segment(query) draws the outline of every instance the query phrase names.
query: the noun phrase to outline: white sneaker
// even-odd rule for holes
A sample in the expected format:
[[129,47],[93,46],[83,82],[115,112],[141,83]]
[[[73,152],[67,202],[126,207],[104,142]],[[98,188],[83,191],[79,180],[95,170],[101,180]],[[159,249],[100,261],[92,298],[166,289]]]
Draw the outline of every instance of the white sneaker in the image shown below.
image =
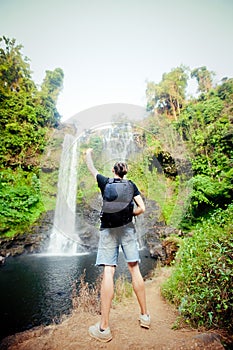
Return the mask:
[[139,317],[140,326],[144,328],[145,328],[149,329],[150,327],[151,320],[150,319],[150,315],[146,314],[142,315],[142,313]]
[[112,335],[109,327],[103,331],[100,331],[100,323],[98,323],[90,327],[89,328],[89,335],[94,338],[102,342],[108,342],[112,339]]

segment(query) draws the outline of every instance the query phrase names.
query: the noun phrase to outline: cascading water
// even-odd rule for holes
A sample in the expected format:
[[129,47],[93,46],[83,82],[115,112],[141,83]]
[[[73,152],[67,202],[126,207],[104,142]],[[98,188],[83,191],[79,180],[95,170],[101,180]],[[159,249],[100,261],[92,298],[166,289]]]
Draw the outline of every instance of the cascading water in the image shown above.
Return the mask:
[[78,235],[75,231],[75,216],[76,202],[77,180],[77,160],[78,156],[77,143],[74,136],[66,134],[64,138],[62,151],[59,171],[57,199],[56,204],[53,226],[47,253],[57,255],[67,254],[71,255],[77,253],[78,241]]
[[130,154],[131,153],[135,150],[135,146],[133,138],[133,134],[131,125],[128,122],[127,124],[113,125],[109,127],[107,131],[104,135],[104,144],[105,152],[107,152],[108,156],[113,159],[118,160],[126,161]]

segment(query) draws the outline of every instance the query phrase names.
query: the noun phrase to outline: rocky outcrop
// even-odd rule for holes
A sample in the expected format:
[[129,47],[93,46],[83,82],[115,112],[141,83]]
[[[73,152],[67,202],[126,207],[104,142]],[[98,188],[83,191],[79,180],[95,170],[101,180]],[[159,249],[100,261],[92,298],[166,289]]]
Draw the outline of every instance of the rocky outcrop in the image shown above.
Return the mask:
[[33,253],[38,253],[42,252],[44,248],[48,241],[50,232],[52,226],[53,220],[53,210],[43,214],[41,217],[28,231],[23,234],[19,234],[12,238],[0,238],[0,256],[3,258],[1,259],[4,263],[5,258],[9,256],[16,256],[22,254],[28,253],[32,254]]
[[[176,253],[179,247],[180,241],[179,237],[183,235],[181,231],[175,228],[166,226],[164,223],[157,224],[146,234],[146,243],[150,253],[150,257],[160,260],[162,264],[166,265],[170,265],[175,258]],[[171,235],[176,235],[176,237],[171,237]]]
[[[45,252],[48,245],[51,231],[52,231],[54,215],[54,211],[49,211],[42,214],[39,220],[34,223],[25,233],[16,235],[12,238],[0,238],[0,265],[4,264],[6,258],[10,256],[15,256],[23,254],[29,254],[40,253]],[[98,232],[99,212],[94,210],[89,207],[79,208],[77,208],[77,216],[78,216],[76,229],[83,244],[81,245],[88,251],[92,251],[97,249],[98,243]]]
[[21,234],[23,235],[18,235],[15,237],[11,239],[1,239],[0,242],[0,252],[1,256],[5,257],[12,256],[20,255],[24,253],[37,253],[41,251],[41,245],[44,239],[45,239],[45,235],[39,234],[30,234],[32,235],[25,234]]
[[[173,234],[181,236],[182,232],[174,228],[166,226],[163,222],[158,222],[161,214],[160,209],[156,202],[149,200],[145,200],[147,209],[143,217],[143,222],[139,228],[145,231],[143,234],[144,240],[152,258],[159,259],[162,263],[168,265],[172,262],[179,247],[179,242],[180,241],[168,238]],[[40,219],[27,231],[23,234],[18,235],[13,238],[0,238],[0,265],[4,263],[6,257],[29,253],[29,254],[45,252],[48,244],[50,233],[53,225],[54,211],[48,211],[42,215]],[[83,243],[83,247],[88,251],[93,251],[97,249],[99,236],[99,212],[83,202],[83,205],[77,207],[77,215],[78,217],[76,229]]]
[[[177,229],[173,227],[167,226],[164,221],[161,220],[161,210],[158,204],[154,201],[144,198],[146,209],[145,213],[143,215],[144,221],[143,225],[145,230],[144,239],[145,244],[149,251],[150,255],[152,258],[160,260],[162,264],[166,265],[170,265],[174,259],[177,251],[179,247],[179,238],[183,235],[182,231]],[[174,235],[178,238],[169,238]]]

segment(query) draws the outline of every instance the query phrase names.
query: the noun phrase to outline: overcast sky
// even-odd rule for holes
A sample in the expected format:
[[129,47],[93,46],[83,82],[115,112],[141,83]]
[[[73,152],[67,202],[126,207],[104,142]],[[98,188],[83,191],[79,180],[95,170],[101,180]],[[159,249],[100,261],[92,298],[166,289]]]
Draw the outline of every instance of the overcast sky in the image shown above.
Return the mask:
[[146,102],[145,98],[146,80],[151,80],[157,83],[161,82],[162,74],[182,64],[195,68],[205,65],[210,70],[214,71],[218,80],[226,76],[233,77],[233,0],[227,0],[45,0],[0,0],[0,35],[16,39],[17,43],[24,46],[23,53],[30,58],[34,82],[41,84],[47,70],[52,70],[58,67],[62,68],[65,74],[63,90],[59,98],[57,107],[64,120],[86,109],[96,106],[109,103],[123,103],[144,106]]

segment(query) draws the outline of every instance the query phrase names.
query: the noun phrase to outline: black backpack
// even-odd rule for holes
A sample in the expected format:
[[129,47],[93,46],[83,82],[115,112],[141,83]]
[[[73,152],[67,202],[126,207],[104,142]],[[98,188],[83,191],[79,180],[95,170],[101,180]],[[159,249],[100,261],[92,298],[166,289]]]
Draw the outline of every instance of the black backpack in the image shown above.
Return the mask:
[[109,179],[105,186],[103,194],[103,203],[101,215],[101,221],[103,227],[118,227],[126,224],[132,221],[133,213],[134,201],[133,203],[134,189],[133,184],[128,180],[113,178],[114,179]]

